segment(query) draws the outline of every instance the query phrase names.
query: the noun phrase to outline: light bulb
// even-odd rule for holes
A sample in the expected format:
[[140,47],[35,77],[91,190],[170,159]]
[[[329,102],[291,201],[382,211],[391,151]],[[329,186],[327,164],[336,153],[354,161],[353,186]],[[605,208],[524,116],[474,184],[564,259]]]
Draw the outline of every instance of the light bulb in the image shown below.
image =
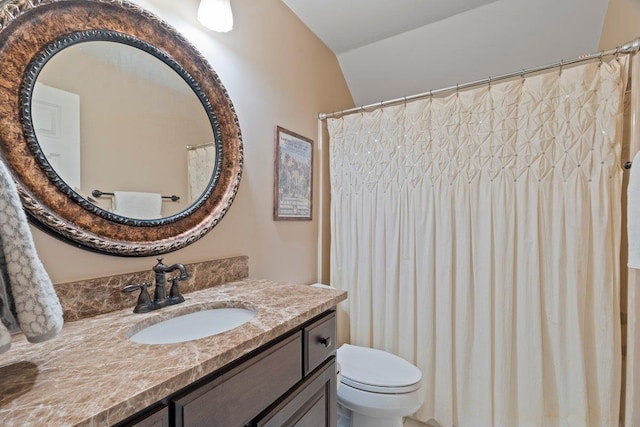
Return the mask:
[[233,17],[230,4],[230,0],[201,0],[198,11],[197,17],[201,24],[207,28],[219,32],[229,32],[233,27]]

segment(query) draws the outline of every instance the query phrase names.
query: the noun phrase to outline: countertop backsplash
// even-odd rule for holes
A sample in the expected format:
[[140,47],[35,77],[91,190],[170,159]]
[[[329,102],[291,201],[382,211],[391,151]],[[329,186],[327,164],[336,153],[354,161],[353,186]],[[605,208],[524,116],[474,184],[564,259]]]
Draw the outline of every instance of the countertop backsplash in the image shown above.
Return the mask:
[[[69,322],[87,318],[129,307],[134,308],[138,296],[137,292],[125,294],[121,291],[123,287],[131,283],[154,282],[154,274],[152,270],[154,262],[150,262],[148,270],[137,272],[65,283],[53,285],[55,289],[63,307],[65,321]],[[238,256],[216,260],[185,264],[187,271],[190,276],[188,280],[180,282],[180,287],[183,294],[224,284],[230,282],[241,280],[248,277],[248,256]],[[148,289],[153,292],[153,286]]]

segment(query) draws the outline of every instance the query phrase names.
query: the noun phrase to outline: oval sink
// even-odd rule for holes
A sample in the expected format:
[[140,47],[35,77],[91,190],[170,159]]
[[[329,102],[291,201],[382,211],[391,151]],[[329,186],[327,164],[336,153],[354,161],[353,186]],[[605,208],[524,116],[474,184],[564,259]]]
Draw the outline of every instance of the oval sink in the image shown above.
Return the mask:
[[240,308],[216,308],[181,315],[149,326],[132,335],[129,340],[142,344],[169,344],[189,341],[207,337],[233,329],[251,320],[257,314],[251,310]]

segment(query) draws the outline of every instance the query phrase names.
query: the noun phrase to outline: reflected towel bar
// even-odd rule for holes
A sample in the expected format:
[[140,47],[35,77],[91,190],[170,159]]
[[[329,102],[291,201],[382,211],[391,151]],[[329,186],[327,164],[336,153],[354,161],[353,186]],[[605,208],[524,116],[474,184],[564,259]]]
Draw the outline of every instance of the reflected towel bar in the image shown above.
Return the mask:
[[214,142],[208,142],[210,143],[206,143],[195,145],[188,145],[186,146],[186,150],[189,151],[195,150],[201,148],[215,145]]
[[[93,196],[98,198],[103,196],[104,195],[112,196],[116,195],[112,192],[103,192],[99,190],[93,190],[91,194]],[[163,200],[164,199],[169,199],[174,202],[179,201],[181,197],[174,195],[170,195],[172,196],[161,196]]]

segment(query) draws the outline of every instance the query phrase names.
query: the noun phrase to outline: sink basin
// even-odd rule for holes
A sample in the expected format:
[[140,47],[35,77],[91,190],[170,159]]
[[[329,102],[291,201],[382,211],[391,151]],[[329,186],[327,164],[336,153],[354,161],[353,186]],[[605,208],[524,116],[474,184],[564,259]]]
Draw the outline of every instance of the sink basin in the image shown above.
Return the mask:
[[149,326],[133,334],[128,340],[142,344],[167,344],[184,342],[203,338],[224,332],[238,327],[251,320],[256,315],[254,311],[242,308],[214,308],[181,315]]

